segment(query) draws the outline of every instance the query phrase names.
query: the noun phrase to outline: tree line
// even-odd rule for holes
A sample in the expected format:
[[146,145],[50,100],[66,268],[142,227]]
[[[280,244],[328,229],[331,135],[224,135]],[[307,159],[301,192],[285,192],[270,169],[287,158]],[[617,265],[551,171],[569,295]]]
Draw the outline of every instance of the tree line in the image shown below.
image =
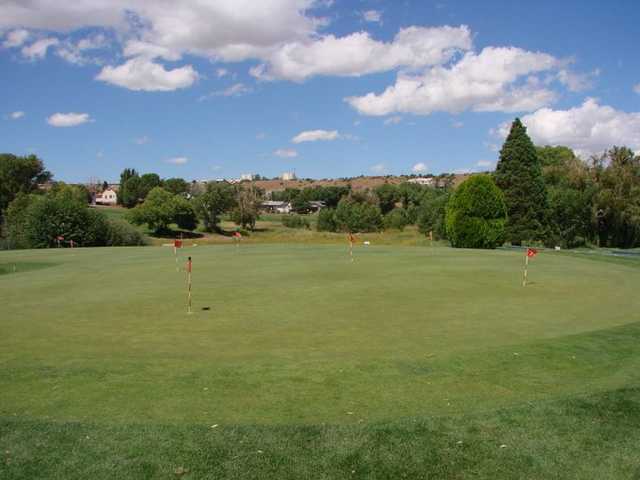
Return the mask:
[[[291,228],[312,228],[305,214],[311,211],[311,201],[324,202],[315,222],[317,230],[335,232],[368,232],[416,225],[420,232],[448,240],[455,247],[494,248],[506,242],[516,245],[529,244],[570,247],[589,246],[628,248],[640,246],[640,157],[628,148],[615,146],[601,154],[583,161],[569,148],[561,146],[536,147],[528,136],[524,125],[516,118],[502,147],[495,173],[472,176],[458,187],[437,188],[406,182],[397,185],[388,183],[363,191],[353,191],[351,186],[318,186],[270,192],[271,199],[289,202],[298,215],[286,216],[283,223]],[[59,183],[48,191],[42,191],[38,186],[51,180],[52,175],[35,155],[23,157],[3,153],[0,157],[0,219],[4,244],[15,247],[52,247],[57,236],[65,236],[82,245],[138,244],[143,242],[138,232],[125,223],[111,220],[86,205],[91,195],[87,188]],[[172,224],[183,230],[221,231],[219,224],[224,215],[242,228],[254,229],[266,194],[251,182],[232,184],[222,181],[190,183],[180,178],[161,179],[156,173],[141,174],[129,167],[121,173],[118,200],[128,211],[126,217],[132,224],[145,225],[156,234],[169,233]]]

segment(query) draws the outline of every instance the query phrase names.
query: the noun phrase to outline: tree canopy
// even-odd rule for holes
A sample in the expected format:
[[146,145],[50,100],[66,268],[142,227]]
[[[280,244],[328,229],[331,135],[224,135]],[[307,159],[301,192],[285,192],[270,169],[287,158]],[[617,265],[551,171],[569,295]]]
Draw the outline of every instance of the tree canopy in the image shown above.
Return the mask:
[[547,194],[543,177],[541,163],[535,148],[526,132],[525,127],[517,117],[511,127],[510,132],[500,152],[500,157],[494,176],[496,183],[504,193],[508,216],[506,231],[507,240],[515,244],[520,244],[525,241],[536,240],[543,240],[547,238],[548,209]]

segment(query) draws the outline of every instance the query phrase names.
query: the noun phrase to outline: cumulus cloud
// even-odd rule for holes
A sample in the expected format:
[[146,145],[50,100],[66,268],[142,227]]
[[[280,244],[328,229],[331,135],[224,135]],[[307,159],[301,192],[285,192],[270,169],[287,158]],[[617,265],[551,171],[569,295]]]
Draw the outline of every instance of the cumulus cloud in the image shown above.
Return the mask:
[[68,113],[56,113],[52,115],[47,118],[47,123],[54,127],[72,127],[76,126],[92,121],[89,114],[85,113],[77,113],[72,112]]
[[579,92],[593,88],[595,78],[600,75],[600,70],[597,69],[589,73],[578,73],[570,71],[566,69],[561,69],[558,73],[557,77],[559,82],[567,87],[571,92]]
[[178,156],[180,157],[175,157],[169,158],[165,160],[165,163],[176,165],[183,165],[187,163],[188,162],[188,158],[183,156]]
[[371,93],[358,97],[350,97],[345,100],[363,115],[385,115],[393,113],[409,113],[424,115],[437,111],[456,113],[470,109],[476,111],[500,111],[511,112],[535,110],[554,101],[556,95],[542,84],[533,74],[550,70],[556,67],[560,63],[552,56],[544,53],[528,51],[513,47],[486,47],[480,53],[468,52],[456,63],[450,66],[438,66],[427,69],[423,74],[413,75],[402,73],[397,76],[396,83],[379,94]]
[[216,70],[216,76],[219,78],[221,78],[229,74],[229,72],[227,69],[223,68],[219,68],[217,69]]
[[97,75],[96,79],[115,85],[137,91],[170,91],[191,86],[199,77],[197,72],[189,65],[169,70],[162,65],[143,57],[136,57],[116,67],[107,66]]
[[[572,148],[576,153],[584,158],[592,154],[597,154],[614,145],[620,146],[624,145],[636,150],[640,150],[640,112],[627,113],[599,103],[595,98],[587,98],[582,105],[566,110],[554,110],[550,108],[543,108],[531,114],[522,117],[522,122],[526,125],[528,134],[537,145],[563,145]],[[496,133],[501,137],[506,137],[510,127],[510,123],[504,123],[498,127]]]
[[302,81],[314,75],[357,76],[386,71],[402,67],[413,69],[447,62],[459,51],[471,48],[471,36],[469,28],[465,26],[455,27],[446,26],[429,28],[430,27],[415,27],[402,28],[390,43],[374,40],[367,32],[358,32],[342,37],[328,35],[306,42],[289,42],[268,55],[268,61],[251,70],[252,75],[261,79],[286,79],[296,81]]
[[412,168],[412,172],[417,174],[424,173],[427,171],[427,166],[425,163],[419,162],[421,163],[416,163]]
[[298,152],[296,150],[292,149],[278,149],[274,151],[274,155],[275,155],[282,158],[293,158],[298,156]]
[[15,120],[22,118],[26,115],[25,114],[23,111],[16,111],[11,113],[10,112],[9,117],[10,119]]
[[11,31],[6,35],[5,40],[2,45],[5,48],[16,48],[22,46],[26,41],[29,38],[30,34],[27,30],[23,29],[17,29],[12,31]]
[[316,130],[304,131],[295,136],[291,141],[294,143],[298,143],[320,141],[331,141],[341,138],[337,130],[328,131],[319,129],[321,130]]
[[640,83],[639,83],[635,85],[634,84],[633,90],[635,93],[640,94]]
[[364,21],[374,23],[381,23],[382,21],[382,14],[380,11],[376,10],[368,10],[362,12],[362,17]]
[[47,37],[36,41],[30,45],[23,47],[21,51],[22,55],[26,58],[30,60],[36,60],[45,58],[49,48],[58,44],[59,40],[57,38]]

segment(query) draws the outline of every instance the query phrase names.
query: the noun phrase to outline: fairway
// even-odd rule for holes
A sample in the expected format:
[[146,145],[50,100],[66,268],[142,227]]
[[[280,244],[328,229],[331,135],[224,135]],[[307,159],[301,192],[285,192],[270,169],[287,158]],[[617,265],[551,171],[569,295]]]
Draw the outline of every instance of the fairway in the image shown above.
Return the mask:
[[[29,432],[18,425],[90,425],[94,428],[183,428],[264,428],[273,435],[273,428],[377,425],[431,418],[472,418],[494,412],[551,405],[555,402],[638,387],[640,378],[639,268],[623,262],[601,262],[554,252],[542,252],[530,263],[528,287],[521,287],[522,252],[457,250],[448,248],[357,247],[354,264],[349,262],[347,246],[276,245],[192,246],[181,251],[181,271],[177,272],[171,247],[40,250],[0,252],[0,388],[5,448],[10,449],[8,437]],[[193,315],[186,314],[186,279],[182,261],[193,256]]]

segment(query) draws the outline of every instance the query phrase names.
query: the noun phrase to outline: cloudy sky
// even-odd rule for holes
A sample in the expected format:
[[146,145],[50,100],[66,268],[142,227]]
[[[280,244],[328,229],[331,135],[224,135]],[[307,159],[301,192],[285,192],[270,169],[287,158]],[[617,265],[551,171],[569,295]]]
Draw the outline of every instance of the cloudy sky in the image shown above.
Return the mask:
[[123,167],[192,179],[231,177],[250,172],[270,176],[294,169],[299,176],[319,178],[371,174],[432,173],[491,169],[509,121],[520,115],[536,143],[569,145],[585,157],[617,143],[640,150],[640,65],[636,46],[640,44],[640,4],[636,1],[541,1],[524,3],[511,1],[253,0],[79,0],[71,2],[43,0],[0,0],[0,151],[38,154],[62,181],[86,181],[90,176],[115,181]]

